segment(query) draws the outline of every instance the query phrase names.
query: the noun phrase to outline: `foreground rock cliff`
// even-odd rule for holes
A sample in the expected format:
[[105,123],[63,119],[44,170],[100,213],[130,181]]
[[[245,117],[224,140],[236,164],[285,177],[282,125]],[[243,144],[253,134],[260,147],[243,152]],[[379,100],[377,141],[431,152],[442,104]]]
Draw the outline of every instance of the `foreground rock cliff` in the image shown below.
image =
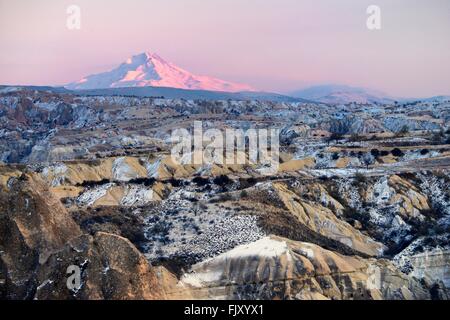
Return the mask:
[[[158,283],[154,270],[145,258],[128,239],[109,233],[99,232],[92,236],[83,233],[60,202],[51,195],[44,183],[38,177],[22,174],[17,178],[11,178],[6,189],[2,186],[0,197],[0,229],[0,273],[2,280],[1,290],[2,298],[13,299],[161,299],[165,297],[163,289]],[[81,266],[81,286],[70,291],[67,286],[67,268],[71,265]]]

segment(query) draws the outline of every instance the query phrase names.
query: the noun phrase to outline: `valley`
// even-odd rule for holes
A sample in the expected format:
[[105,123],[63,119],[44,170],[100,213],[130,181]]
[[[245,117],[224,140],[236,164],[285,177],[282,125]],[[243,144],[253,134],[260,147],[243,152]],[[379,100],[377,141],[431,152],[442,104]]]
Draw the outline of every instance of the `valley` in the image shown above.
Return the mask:
[[[260,99],[218,100],[108,95],[82,95],[69,91],[57,92],[45,89],[19,88],[0,92],[0,280],[0,297],[12,299],[444,299],[450,299],[450,130],[450,100],[431,101],[329,104],[300,101],[277,101]],[[280,165],[276,174],[263,175],[259,164],[176,164],[171,159],[171,131],[180,128],[192,130],[194,121],[202,121],[204,128],[229,129],[268,128],[280,130]],[[66,267],[73,264],[82,266],[82,284],[78,291],[66,289]]]

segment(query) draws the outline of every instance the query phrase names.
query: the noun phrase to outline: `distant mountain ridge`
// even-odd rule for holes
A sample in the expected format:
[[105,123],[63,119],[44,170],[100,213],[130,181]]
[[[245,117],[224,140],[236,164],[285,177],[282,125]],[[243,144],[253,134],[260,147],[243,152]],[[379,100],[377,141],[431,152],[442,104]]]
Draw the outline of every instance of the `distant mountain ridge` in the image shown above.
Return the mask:
[[310,101],[304,99],[292,97],[275,93],[265,92],[225,92],[201,90],[191,90],[163,87],[131,87],[129,88],[111,88],[103,89],[81,90],[72,91],[77,95],[92,96],[100,95],[109,96],[124,96],[147,97],[163,97],[167,99],[205,100],[254,100],[278,102],[301,102],[305,103]]
[[165,87],[140,87],[118,88],[93,89],[89,90],[70,90],[63,87],[16,85],[11,86],[5,85],[0,85],[0,94],[6,94],[24,90],[28,90],[50,92],[58,94],[72,94],[80,96],[120,96],[158,98],[194,100],[235,100],[240,101],[247,100],[253,100],[277,102],[298,102],[303,103],[312,102],[300,98],[296,98],[280,94],[267,92],[226,92],[199,90],[189,90]]
[[[204,100],[254,100],[278,102],[322,103],[338,104],[335,99],[333,102],[323,102],[327,100],[330,101],[329,97],[314,100],[296,97],[296,94],[292,95],[285,95],[276,93],[255,91],[247,92],[226,92],[202,90],[190,90],[165,87],[136,87],[112,88],[81,90],[70,90],[64,87],[50,86],[22,85],[0,85],[0,95],[22,90],[46,91],[61,94],[73,94],[81,96],[97,96],[95,95],[114,96],[159,97],[169,99]],[[417,98],[408,98],[386,99],[388,104],[396,101],[400,103],[429,102],[450,102],[450,95],[440,95],[431,97]],[[358,101],[350,101],[348,102],[339,102],[339,104],[349,103]],[[373,103],[368,101],[363,102],[359,101],[360,103]],[[379,101],[376,103],[383,103]]]
[[332,85],[319,85],[296,91],[290,93],[291,96],[330,104],[343,104],[355,102],[356,103],[391,103],[397,100],[381,92],[365,88],[331,84]]
[[439,95],[437,96],[427,97],[423,98],[409,99],[402,100],[402,102],[412,102],[416,101],[431,102],[450,102],[450,95]]
[[130,87],[167,87],[191,90],[202,90],[228,92],[257,91],[249,85],[231,82],[211,77],[195,75],[165,60],[155,53],[145,52],[129,58],[122,64],[112,70],[105,72],[88,76],[78,81],[69,84],[65,86],[67,89],[76,90],[83,90],[113,88]]

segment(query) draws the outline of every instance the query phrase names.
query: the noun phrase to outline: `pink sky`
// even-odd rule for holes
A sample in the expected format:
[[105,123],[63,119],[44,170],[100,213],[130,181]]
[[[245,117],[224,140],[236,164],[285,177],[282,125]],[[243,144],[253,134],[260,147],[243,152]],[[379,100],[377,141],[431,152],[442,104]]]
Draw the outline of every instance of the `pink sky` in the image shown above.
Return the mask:
[[[262,90],[284,92],[301,88],[309,84],[337,83],[368,87],[380,90],[395,96],[416,97],[450,93],[450,1],[446,0],[259,0],[116,0],[0,0],[0,84],[20,84],[59,85],[78,80],[86,75],[112,69],[131,55],[146,51],[151,51],[191,72],[249,84]],[[371,4],[380,5],[382,12],[382,30],[370,32],[366,27],[366,7]],[[71,31],[66,28],[66,7],[72,3],[81,7],[81,31]]]

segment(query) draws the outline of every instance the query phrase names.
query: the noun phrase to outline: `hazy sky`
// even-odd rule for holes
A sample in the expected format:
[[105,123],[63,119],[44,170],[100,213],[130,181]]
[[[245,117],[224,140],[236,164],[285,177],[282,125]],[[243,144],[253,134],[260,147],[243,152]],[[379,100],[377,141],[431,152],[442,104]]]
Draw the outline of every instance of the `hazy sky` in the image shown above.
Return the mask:
[[[246,83],[263,90],[283,92],[300,88],[311,84],[338,83],[362,86],[380,90],[395,96],[416,97],[450,93],[450,0],[202,0],[0,0],[0,84],[26,84],[57,85],[77,80],[86,75],[111,69],[132,55],[145,51],[155,52],[167,60],[195,73]],[[366,9],[371,3],[381,7],[381,31],[371,31],[366,28]],[[66,7],[76,3],[81,9],[81,30],[68,30],[66,26]]]

